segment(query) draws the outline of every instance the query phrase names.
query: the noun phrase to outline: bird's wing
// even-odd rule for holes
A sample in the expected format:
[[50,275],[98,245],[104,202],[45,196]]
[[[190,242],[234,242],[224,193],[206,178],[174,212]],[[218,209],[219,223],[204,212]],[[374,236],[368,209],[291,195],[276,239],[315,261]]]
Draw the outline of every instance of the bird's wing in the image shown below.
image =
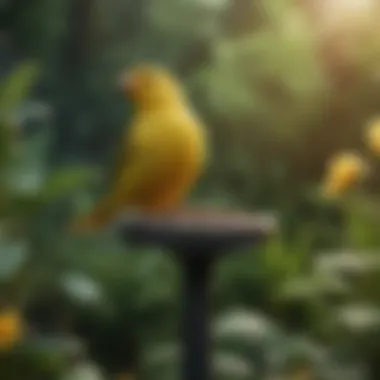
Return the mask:
[[140,178],[145,172],[147,154],[146,149],[144,128],[141,128],[141,125],[132,125],[122,139],[121,146],[115,167],[112,174],[112,179],[110,188],[106,195],[96,206],[92,215],[96,215],[101,219],[116,213],[120,207],[124,204],[131,190],[140,182]]
[[96,229],[105,225],[120,212],[130,192],[136,184],[140,182],[140,178],[144,173],[144,168],[146,164],[145,153],[141,141],[139,129],[132,125],[122,139],[120,149],[117,158],[117,162],[112,174],[112,180],[109,189],[105,195],[95,206],[90,214],[79,219],[73,223],[71,230],[76,231],[91,230]]
[[129,136],[123,136],[119,144],[112,167],[109,174],[109,183],[114,184],[120,176],[120,175],[126,164],[132,161],[133,157],[136,153],[136,146],[133,142]]

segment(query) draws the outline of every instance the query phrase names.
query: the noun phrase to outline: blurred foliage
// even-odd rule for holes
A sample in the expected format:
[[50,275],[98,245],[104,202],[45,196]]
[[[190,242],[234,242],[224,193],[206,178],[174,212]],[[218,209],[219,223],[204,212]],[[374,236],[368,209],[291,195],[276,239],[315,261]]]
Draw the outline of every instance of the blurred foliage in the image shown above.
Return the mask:
[[121,131],[130,119],[132,108],[118,93],[115,84],[121,70],[142,60],[162,62],[180,75],[195,105],[207,123],[212,141],[212,161],[193,198],[201,203],[248,209],[276,209],[281,220],[281,233],[256,252],[246,251],[224,259],[217,268],[213,291],[215,320],[213,332],[215,347],[213,364],[217,379],[296,379],[310,372],[322,379],[375,379],[379,369],[379,267],[378,200],[379,171],[374,170],[367,188],[334,202],[322,202],[316,188],[329,154],[343,148],[362,148],[362,124],[380,109],[378,9],[338,23],[342,10],[326,12],[314,7],[317,1],[265,0],[8,0],[0,1],[0,309],[12,306],[21,312],[27,326],[24,338],[9,352],[0,352],[0,379],[102,379],[141,372],[142,378],[176,378],[178,367],[177,326],[180,273],[164,251],[138,249],[123,245],[111,229],[95,236],[72,237],[65,230],[71,216],[88,208],[107,185]]

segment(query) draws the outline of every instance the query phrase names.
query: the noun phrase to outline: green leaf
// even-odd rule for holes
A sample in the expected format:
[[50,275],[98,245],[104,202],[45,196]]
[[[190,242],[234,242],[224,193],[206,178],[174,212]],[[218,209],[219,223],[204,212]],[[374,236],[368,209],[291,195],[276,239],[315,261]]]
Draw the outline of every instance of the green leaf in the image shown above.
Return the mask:
[[28,257],[28,251],[26,245],[22,243],[16,243],[0,242],[0,280],[5,281],[11,278],[16,275],[23,266],[26,261]]
[[9,173],[7,187],[12,194],[16,194],[19,196],[32,196],[30,197],[36,196],[40,193],[40,189],[43,187],[44,177],[44,172],[38,168],[26,168],[17,169]]
[[0,90],[0,109],[3,114],[4,111],[4,117],[9,117],[8,113],[18,106],[24,100],[31,88],[37,78],[39,71],[37,65],[33,62],[28,61],[19,65],[17,69],[10,75],[7,78],[1,85]]
[[83,362],[85,363],[80,363],[73,368],[68,371],[67,372],[63,377],[62,380],[104,380],[105,378],[99,368],[95,363],[87,362]]
[[229,340],[229,339],[238,340],[241,342],[248,341],[253,343],[271,341],[276,339],[282,335],[280,329],[269,316],[253,310],[237,309],[232,309],[224,314],[220,315],[214,324],[214,328],[215,336],[218,341]]
[[102,286],[91,278],[87,276],[82,273],[67,273],[62,276],[61,281],[63,287],[71,298],[84,304],[96,304],[100,303],[103,299],[103,290]]
[[49,178],[42,190],[41,195],[43,199],[47,201],[71,194],[74,191],[79,189],[95,179],[99,172],[96,169],[88,167],[67,167],[58,170]]
[[213,366],[216,373],[216,378],[222,380],[227,380],[234,379],[238,380],[242,379],[250,379],[254,378],[254,367],[246,357],[235,353],[228,352],[219,351],[221,352],[216,352],[213,358]]

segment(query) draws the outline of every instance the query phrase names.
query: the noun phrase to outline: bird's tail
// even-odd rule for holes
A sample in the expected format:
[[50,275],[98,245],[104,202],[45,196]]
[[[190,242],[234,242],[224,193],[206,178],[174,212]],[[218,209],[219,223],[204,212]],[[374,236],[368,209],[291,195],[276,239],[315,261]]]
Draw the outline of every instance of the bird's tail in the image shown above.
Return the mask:
[[107,199],[105,199],[101,202],[95,206],[94,210],[88,214],[78,217],[70,224],[69,228],[69,232],[76,234],[79,233],[96,232],[102,229],[108,225],[113,219],[114,215]]

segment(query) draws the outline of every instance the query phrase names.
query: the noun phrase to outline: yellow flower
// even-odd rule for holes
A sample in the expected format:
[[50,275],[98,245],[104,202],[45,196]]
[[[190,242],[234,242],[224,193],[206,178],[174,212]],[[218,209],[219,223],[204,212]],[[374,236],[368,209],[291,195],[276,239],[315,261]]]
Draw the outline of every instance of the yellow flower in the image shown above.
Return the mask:
[[115,380],[134,380],[136,378],[135,374],[128,372],[123,372],[125,373],[120,373],[115,376]]
[[334,156],[328,164],[325,179],[323,183],[323,193],[328,197],[335,197],[340,195],[351,187],[367,174],[368,168],[367,163],[357,154],[350,152],[343,152]]
[[293,370],[289,377],[289,380],[312,380],[314,377],[313,370],[311,365],[306,365],[306,364],[298,367]]
[[22,325],[22,319],[18,311],[10,309],[0,311],[0,351],[4,351],[11,350],[14,346],[21,338],[23,330]]
[[364,135],[365,144],[367,145],[371,152],[377,156],[380,156],[380,117],[372,119],[369,123],[365,131],[365,137]]

